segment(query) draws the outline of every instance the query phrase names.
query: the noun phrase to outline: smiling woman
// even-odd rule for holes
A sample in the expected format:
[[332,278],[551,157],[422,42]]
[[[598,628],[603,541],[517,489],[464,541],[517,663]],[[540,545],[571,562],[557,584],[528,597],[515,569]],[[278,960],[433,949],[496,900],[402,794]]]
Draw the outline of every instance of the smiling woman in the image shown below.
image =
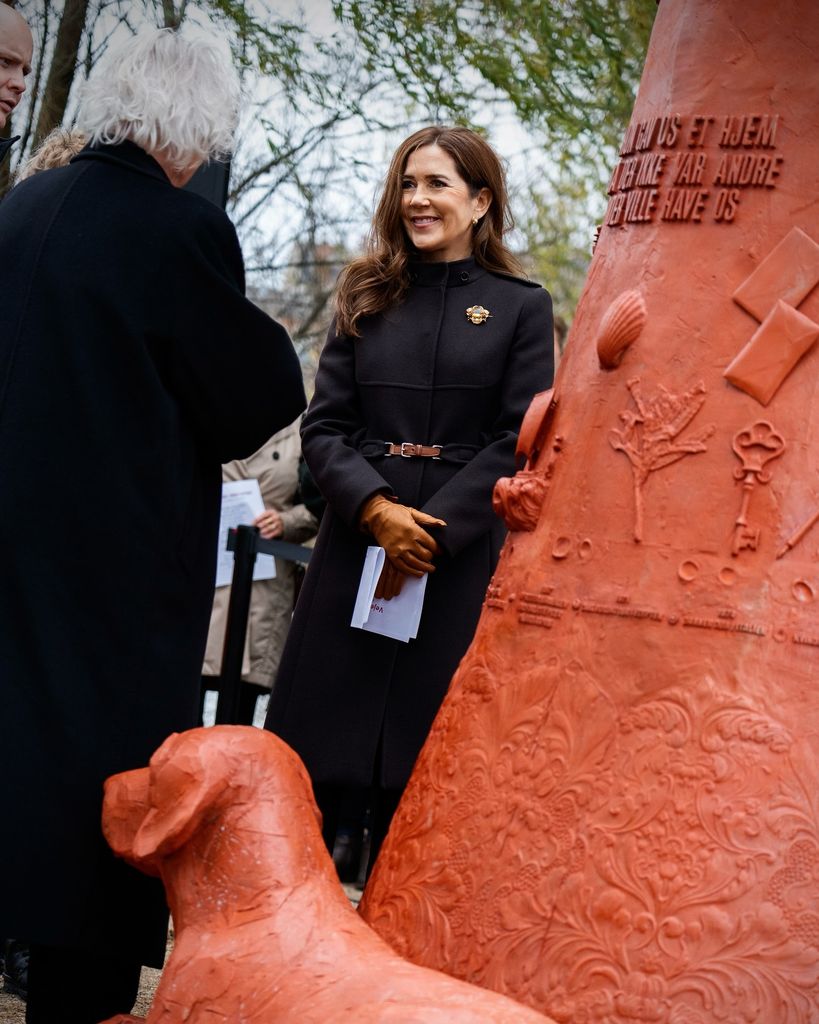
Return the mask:
[[431,260],[460,260],[471,256],[473,229],[487,210],[491,202],[491,193],[488,187],[474,188],[461,177],[452,157],[439,145],[432,144],[415,150],[408,159],[402,182],[403,195],[402,208],[403,223],[410,241],[422,256]]
[[[398,147],[392,159],[370,233],[367,252],[346,267],[340,278],[336,302],[338,330],[357,338],[359,318],[381,312],[403,301],[410,283],[409,260],[447,261],[470,256],[487,271],[522,277],[521,267],[502,239],[513,226],[502,165],[494,150],[480,135],[464,127],[429,126],[412,134]],[[431,216],[436,220],[428,228],[424,222]]]
[[[315,396],[301,427],[304,456],[328,505],[299,600],[271,700],[267,725],[293,746],[307,764],[324,819],[324,837],[331,850],[340,808],[356,789],[368,795],[373,816],[372,848],[376,853],[454,670],[470,642],[504,535],[503,523],[493,515],[491,496],[496,479],[514,473],[514,453],[520,421],[534,393],[550,386],[553,368],[551,299],[541,286],[524,279],[502,236],[510,222],[501,162],[486,141],[468,129],[435,126],[414,133],[398,149],[389,167],[366,253],[343,270],[336,299],[336,313],[318,369]],[[367,547],[373,543],[385,549],[387,559],[375,595],[391,601],[408,577],[428,576],[418,636],[407,643],[349,627]]]

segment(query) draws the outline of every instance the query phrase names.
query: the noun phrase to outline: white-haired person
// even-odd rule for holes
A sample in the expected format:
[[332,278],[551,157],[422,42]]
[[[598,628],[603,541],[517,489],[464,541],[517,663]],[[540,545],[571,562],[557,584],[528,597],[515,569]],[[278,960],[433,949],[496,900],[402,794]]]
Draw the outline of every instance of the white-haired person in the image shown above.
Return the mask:
[[[19,182],[41,171],[68,164],[73,156],[77,155],[87,142],[87,136],[83,133],[72,129],[55,128],[31,155],[15,177],[15,181]],[[0,940],[0,962],[2,966],[3,991],[13,994],[25,1000],[27,996],[27,983],[29,950],[26,944],[15,939]]]
[[248,456],[301,413],[305,402],[299,363],[285,330],[245,298],[241,250],[231,222],[217,206],[180,188],[205,160],[230,150],[238,105],[238,82],[229,62],[212,43],[158,30],[134,37],[99,66],[85,89],[77,124],[90,142],[67,166],[38,173],[15,187],[0,207],[0,236],[6,257],[0,270],[0,536],[4,565],[0,580],[0,772],[5,840],[0,846],[0,932],[30,943],[27,1024],[93,1024],[133,1008],[142,964],[162,966],[168,916],[162,886],[112,857],[99,827],[103,780],[115,772],[145,764],[166,736],[196,724],[201,667],[212,600],[222,463]]

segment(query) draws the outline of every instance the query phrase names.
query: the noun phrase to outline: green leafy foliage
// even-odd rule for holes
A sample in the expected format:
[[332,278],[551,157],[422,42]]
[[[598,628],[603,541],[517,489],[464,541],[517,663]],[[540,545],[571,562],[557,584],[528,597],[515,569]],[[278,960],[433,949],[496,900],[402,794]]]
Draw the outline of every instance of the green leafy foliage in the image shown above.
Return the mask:
[[656,0],[469,0],[456,4],[448,0],[336,0],[334,8],[339,21],[352,26],[374,65],[387,69],[419,103],[465,118],[473,117],[476,107],[500,96],[510,101],[523,121],[544,133],[546,143],[593,137],[598,145],[615,146],[629,117],[656,8]]

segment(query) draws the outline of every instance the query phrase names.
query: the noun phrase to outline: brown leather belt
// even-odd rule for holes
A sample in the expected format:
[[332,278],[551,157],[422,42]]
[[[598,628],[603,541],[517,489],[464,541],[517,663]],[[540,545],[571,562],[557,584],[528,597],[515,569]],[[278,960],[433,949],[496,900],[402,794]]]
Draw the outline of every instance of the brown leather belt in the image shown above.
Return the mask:
[[428,446],[407,442],[394,443],[390,442],[384,442],[385,448],[385,455],[390,456],[396,455],[406,458],[420,457],[436,459],[440,459],[442,445],[432,445]]

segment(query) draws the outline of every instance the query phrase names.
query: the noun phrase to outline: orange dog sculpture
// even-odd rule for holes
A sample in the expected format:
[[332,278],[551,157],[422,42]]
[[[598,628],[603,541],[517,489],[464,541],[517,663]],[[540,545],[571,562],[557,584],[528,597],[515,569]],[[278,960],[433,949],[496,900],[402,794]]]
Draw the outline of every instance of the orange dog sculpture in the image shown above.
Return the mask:
[[[273,734],[252,728],[224,726],[172,735],[153,756],[150,767],[113,776],[106,783],[103,817],[104,834],[116,853],[138,868],[163,879],[175,925],[176,942],[146,1021],[150,1024],[213,1022],[319,1024],[380,1022],[420,1024],[545,1024],[549,1019],[504,997],[400,959],[358,916],[345,897],[323,843],[308,776],[296,754]],[[122,1024],[142,1019],[119,1015],[107,1024]]]

